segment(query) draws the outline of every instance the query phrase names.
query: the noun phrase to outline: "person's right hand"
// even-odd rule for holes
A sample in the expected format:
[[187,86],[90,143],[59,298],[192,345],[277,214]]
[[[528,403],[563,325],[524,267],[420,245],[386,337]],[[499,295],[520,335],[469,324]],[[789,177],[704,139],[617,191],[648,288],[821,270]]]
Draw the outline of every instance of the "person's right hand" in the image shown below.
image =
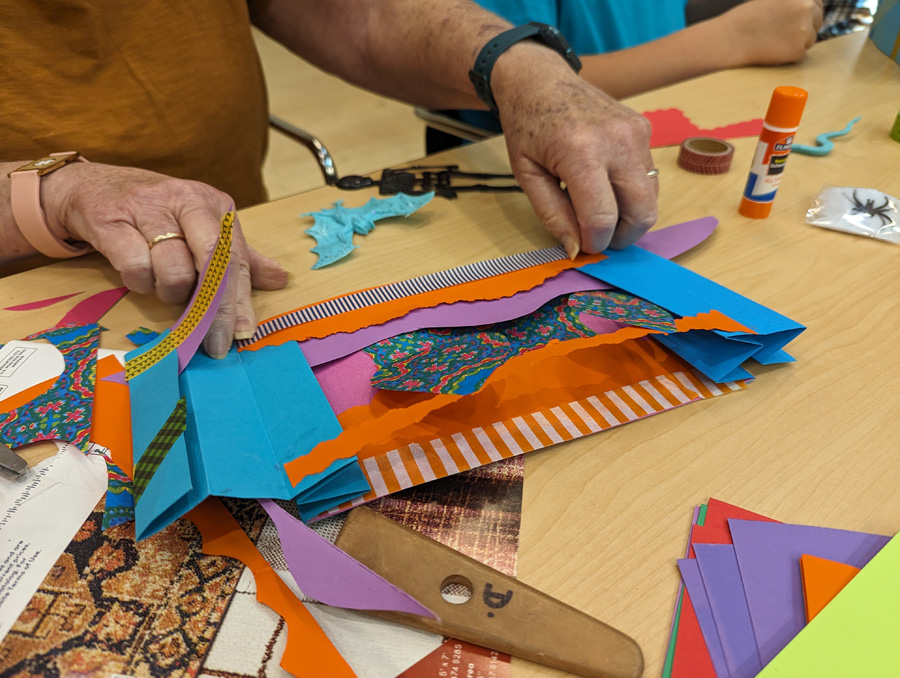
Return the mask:
[[711,21],[719,22],[730,38],[729,42],[737,53],[739,63],[747,66],[756,65],[777,65],[791,63],[801,60],[808,49],[815,44],[817,33],[823,23],[823,0],[751,0],[741,4]]
[[[224,214],[233,208],[233,201],[227,194],[200,182],[176,179],[145,170],[92,163],[75,163],[45,177],[41,191],[48,220],[55,230],[70,233],[74,239],[86,241],[107,258],[130,290],[140,293],[155,292],[165,303],[180,304],[187,300],[218,239]],[[211,357],[224,357],[235,339],[249,338],[256,330],[256,319],[251,302],[251,288],[270,290],[283,288],[288,282],[287,272],[275,261],[249,248],[237,220],[234,229],[228,281],[221,305],[202,345]],[[167,239],[150,248],[149,243],[156,237],[168,233],[181,233],[185,239]]]

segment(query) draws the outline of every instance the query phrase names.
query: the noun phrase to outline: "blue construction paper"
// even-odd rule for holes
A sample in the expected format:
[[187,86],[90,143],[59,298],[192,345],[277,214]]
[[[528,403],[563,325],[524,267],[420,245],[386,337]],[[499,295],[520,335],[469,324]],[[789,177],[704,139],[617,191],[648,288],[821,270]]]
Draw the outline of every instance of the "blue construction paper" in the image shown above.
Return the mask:
[[694,544],[693,548],[716,625],[729,671],[727,675],[737,678],[753,678],[762,668],[755,639],[748,606],[743,590],[741,576],[733,546],[722,544]]
[[761,660],[765,664],[772,660],[806,625],[799,557],[805,554],[836,561],[861,568],[889,541],[890,537],[850,531],[802,525],[738,520],[728,520]]
[[127,339],[137,346],[143,346],[157,338],[160,334],[157,332],[144,327],[140,327],[125,336]]
[[[879,50],[889,57],[893,54],[894,46],[897,40],[898,33],[900,33],[900,4],[895,0],[881,0],[870,31],[870,38]],[[898,63],[900,63],[900,51],[894,59]]]
[[316,239],[317,244],[311,251],[317,254],[319,258],[312,268],[317,269],[338,261],[352,252],[356,247],[352,242],[354,234],[365,235],[374,229],[375,221],[389,217],[408,216],[429,202],[434,196],[434,191],[418,196],[412,196],[401,193],[385,198],[371,198],[365,205],[355,208],[345,208],[342,201],[337,201],[332,208],[301,214],[300,217],[313,216],[315,221],[314,225],[305,232]]
[[701,332],[690,332],[683,335],[680,341],[672,341],[672,336],[665,337],[661,342],[687,361],[698,360],[697,369],[715,382],[732,381],[739,373],[734,362],[743,355],[754,358],[765,364],[790,359],[782,348],[803,331],[804,326],[774,311],[661,257],[636,246],[632,246],[620,251],[606,250],[607,259],[580,267],[580,271],[652,302],[679,316],[693,316],[715,310],[742,324],[755,333],[714,331],[727,342],[712,342]]
[[[183,434],[173,445],[150,480],[135,508],[136,539],[143,539],[161,530],[199,502],[194,500],[196,492]],[[172,351],[151,367],[129,380],[132,426],[133,456],[136,465],[149,444],[168,418],[181,396],[179,389],[177,352]],[[162,336],[142,347],[126,354],[126,360],[154,347],[156,342],[163,340]],[[173,515],[178,509],[183,509],[179,514]]]
[[[338,436],[342,430],[295,341],[240,354],[234,348],[220,361],[197,352],[179,378],[175,351],[133,380],[133,410],[139,413],[134,433],[136,443],[145,448],[168,416],[163,405],[173,404],[184,394],[187,410],[187,429],[158,469],[135,508],[138,538],[143,538],[165,527],[209,496],[295,499],[305,520],[371,490],[354,456],[335,461],[323,472],[307,478],[293,488],[284,469],[284,463],[310,451],[318,442]],[[153,342],[140,350],[152,349]]]
[[676,560],[696,616],[715,671],[717,676],[724,677],[730,674],[719,634],[696,558],[685,558]]

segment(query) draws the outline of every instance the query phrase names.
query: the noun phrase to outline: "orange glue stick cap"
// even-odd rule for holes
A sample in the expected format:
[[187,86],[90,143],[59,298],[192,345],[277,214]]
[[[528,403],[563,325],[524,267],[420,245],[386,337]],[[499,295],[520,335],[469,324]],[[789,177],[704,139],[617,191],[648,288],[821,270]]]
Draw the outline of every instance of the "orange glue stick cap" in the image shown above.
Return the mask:
[[799,126],[801,118],[808,96],[807,91],[798,87],[786,86],[778,86],[774,91],[765,118],[765,124],[774,127],[791,129]]

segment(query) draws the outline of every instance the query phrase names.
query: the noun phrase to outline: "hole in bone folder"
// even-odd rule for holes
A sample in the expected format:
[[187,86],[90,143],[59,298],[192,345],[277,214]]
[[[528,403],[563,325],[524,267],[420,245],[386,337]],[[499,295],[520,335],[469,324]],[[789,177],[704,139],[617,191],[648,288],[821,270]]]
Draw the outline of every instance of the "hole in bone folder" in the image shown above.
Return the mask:
[[441,595],[443,599],[450,603],[459,605],[464,603],[471,599],[473,591],[472,582],[462,575],[452,575],[445,578],[441,585]]

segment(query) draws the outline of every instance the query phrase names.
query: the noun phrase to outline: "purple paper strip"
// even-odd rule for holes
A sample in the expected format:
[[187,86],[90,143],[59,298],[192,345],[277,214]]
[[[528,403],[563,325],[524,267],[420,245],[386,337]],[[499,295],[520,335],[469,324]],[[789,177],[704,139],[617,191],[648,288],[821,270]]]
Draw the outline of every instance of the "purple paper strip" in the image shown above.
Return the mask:
[[738,520],[728,520],[761,660],[765,666],[806,626],[799,557],[804,554],[837,561],[861,568],[889,541],[889,537],[857,532],[811,526]]
[[409,595],[357,561],[285,511],[272,500],[260,498],[259,502],[274,522],[281,541],[282,549],[292,575],[303,593],[325,604],[351,609],[364,610],[397,611],[438,619],[437,615]]
[[[183,371],[198,349],[208,330],[220,306],[223,293],[227,286],[230,269],[226,268],[221,281],[205,313],[195,328],[176,348],[179,365],[179,374]],[[187,317],[192,310],[201,290],[203,281],[209,269],[217,248],[213,248],[206,262],[193,294],[182,315],[172,327],[178,327]],[[234,209],[233,205],[230,209]]]
[[694,544],[694,550],[698,566],[721,643],[729,675],[735,678],[752,678],[762,670],[747,603],[742,586],[741,576],[733,546],[718,544]]
[[[363,328],[351,333],[337,333],[326,337],[309,339],[299,343],[310,366],[314,367],[348,355],[384,339],[408,332],[435,327],[469,327],[511,320],[533,312],[545,303],[561,295],[592,290],[610,289],[611,286],[576,270],[566,270],[538,286],[501,299],[459,302],[414,310],[401,317],[376,325]],[[675,225],[646,234],[638,243],[641,247],[666,258],[672,258],[697,245],[710,235],[718,223],[714,216]]]
[[684,585],[690,597],[705,642],[717,676],[729,676],[728,666],[713,614],[696,559],[686,558],[677,560],[678,567],[681,573]]

